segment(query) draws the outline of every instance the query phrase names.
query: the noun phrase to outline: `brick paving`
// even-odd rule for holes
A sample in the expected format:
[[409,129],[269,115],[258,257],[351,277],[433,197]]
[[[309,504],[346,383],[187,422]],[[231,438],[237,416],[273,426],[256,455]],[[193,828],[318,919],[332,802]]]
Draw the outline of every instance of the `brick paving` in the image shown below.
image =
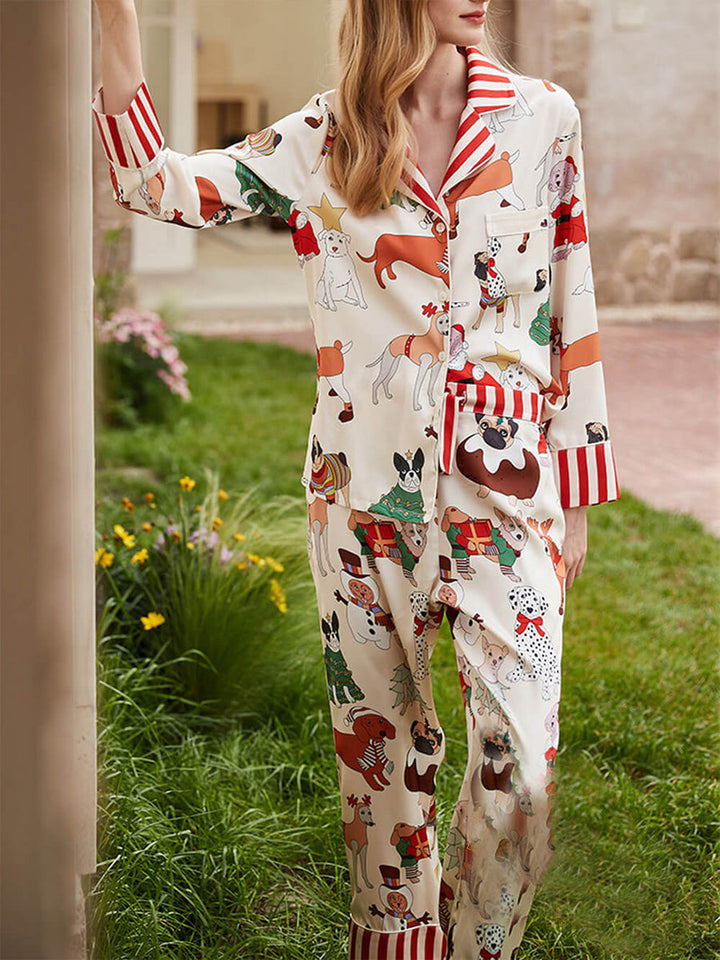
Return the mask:
[[690,322],[658,320],[646,323],[603,325],[600,333],[607,392],[609,424],[615,449],[620,485],[658,508],[690,513],[701,520],[707,530],[720,537],[720,321],[710,319]]

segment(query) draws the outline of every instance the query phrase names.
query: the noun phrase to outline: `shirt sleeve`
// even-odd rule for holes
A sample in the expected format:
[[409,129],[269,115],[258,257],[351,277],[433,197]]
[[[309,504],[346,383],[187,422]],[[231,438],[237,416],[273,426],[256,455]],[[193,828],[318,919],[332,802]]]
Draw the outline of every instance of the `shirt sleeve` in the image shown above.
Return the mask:
[[562,506],[571,507],[609,502],[620,498],[617,474],[608,426],[607,407],[588,235],[581,120],[577,106],[570,98],[571,112],[560,135],[548,182],[550,211],[555,222],[551,260],[550,314],[557,326],[553,352],[553,375],[559,389],[558,409],[549,421],[546,432]]
[[104,114],[103,87],[99,88],[92,100],[92,109],[109,167],[115,202],[126,209],[156,219],[198,229],[242,219],[261,213],[278,215],[287,221],[326,147],[331,113],[321,95],[315,95],[299,110],[227,148],[207,150],[187,155],[167,147],[147,84],[144,78],[125,113]]

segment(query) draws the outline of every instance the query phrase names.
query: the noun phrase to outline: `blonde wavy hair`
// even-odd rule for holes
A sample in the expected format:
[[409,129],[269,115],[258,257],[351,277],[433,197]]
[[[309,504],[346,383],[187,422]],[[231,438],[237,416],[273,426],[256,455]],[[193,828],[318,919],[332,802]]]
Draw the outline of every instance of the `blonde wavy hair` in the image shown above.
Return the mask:
[[[347,0],[338,33],[339,78],[335,96],[337,131],[327,159],[329,176],[355,215],[369,214],[389,205],[391,195],[399,184],[408,146],[414,159],[418,156],[417,140],[400,104],[401,96],[422,72],[436,45],[436,33],[428,11],[428,0]],[[500,53],[499,38],[485,22],[483,53],[508,72],[515,72]]]

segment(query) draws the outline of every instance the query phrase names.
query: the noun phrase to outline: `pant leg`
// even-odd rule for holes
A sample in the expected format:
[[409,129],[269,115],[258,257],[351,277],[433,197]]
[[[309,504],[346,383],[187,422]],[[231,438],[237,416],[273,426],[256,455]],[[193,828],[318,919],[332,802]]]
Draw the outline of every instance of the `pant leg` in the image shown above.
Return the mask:
[[308,493],[308,552],[317,595],[340,790],[342,826],[350,874],[349,960],[380,960],[391,957],[406,960],[443,960],[446,946],[438,915],[441,868],[436,834],[435,776],[445,754],[445,739],[433,703],[429,664],[443,612],[443,605],[429,597],[437,578],[438,524],[403,524],[351,510],[341,503],[330,504]]
[[[466,715],[468,761],[445,850],[440,910],[448,941],[447,960],[515,960],[535,891],[554,855],[551,832],[553,762],[558,742],[564,572],[559,553],[564,535],[564,519],[550,463],[543,460],[537,489],[523,500],[482,488],[457,472],[440,477],[437,508],[440,519],[440,562],[443,580],[438,593],[454,607],[450,618]],[[521,421],[514,441],[537,453],[538,427],[530,421]]]

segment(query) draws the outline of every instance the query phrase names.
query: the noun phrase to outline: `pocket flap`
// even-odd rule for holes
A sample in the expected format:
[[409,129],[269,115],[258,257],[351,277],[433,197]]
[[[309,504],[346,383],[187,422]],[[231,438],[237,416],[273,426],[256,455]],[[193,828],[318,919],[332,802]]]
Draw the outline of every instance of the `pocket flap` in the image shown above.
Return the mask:
[[485,224],[487,237],[515,234],[521,234],[548,227],[549,223],[549,208],[545,206],[523,210],[502,211],[485,215]]

